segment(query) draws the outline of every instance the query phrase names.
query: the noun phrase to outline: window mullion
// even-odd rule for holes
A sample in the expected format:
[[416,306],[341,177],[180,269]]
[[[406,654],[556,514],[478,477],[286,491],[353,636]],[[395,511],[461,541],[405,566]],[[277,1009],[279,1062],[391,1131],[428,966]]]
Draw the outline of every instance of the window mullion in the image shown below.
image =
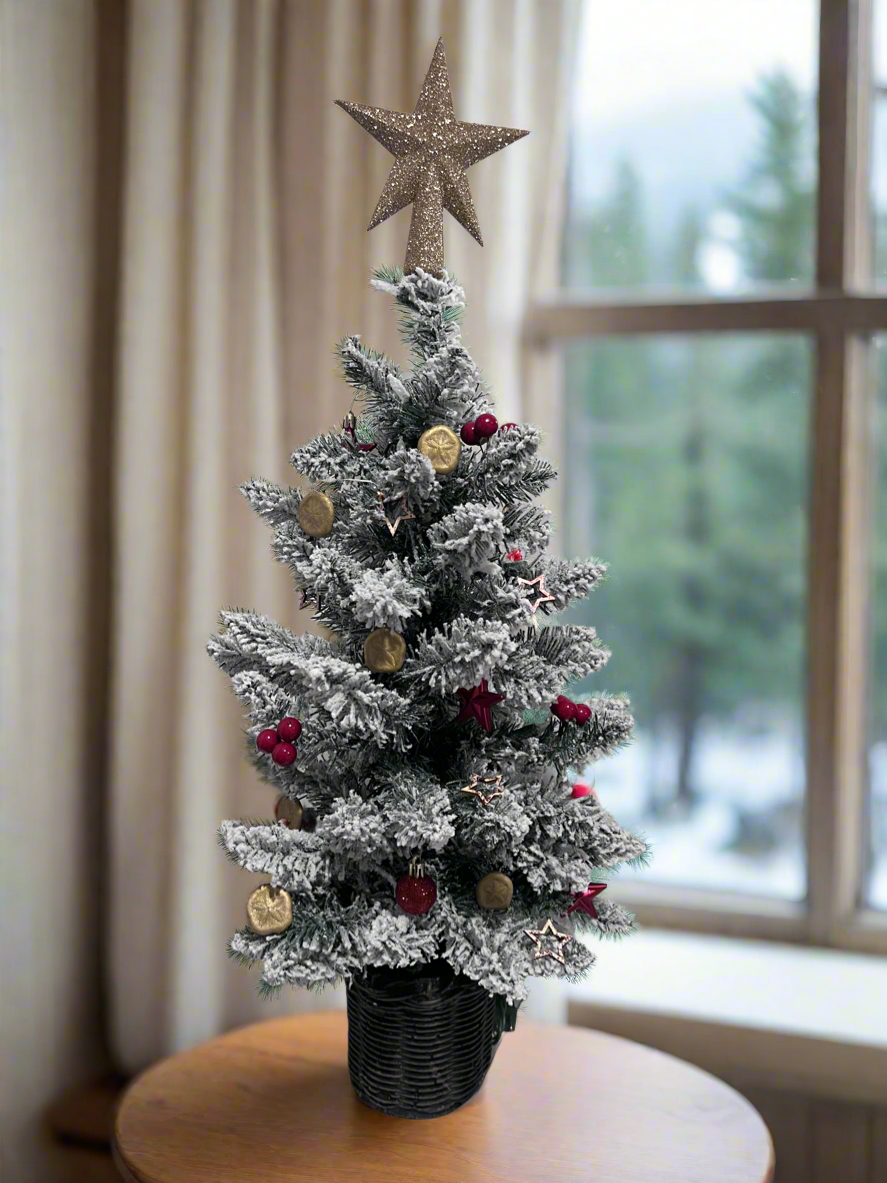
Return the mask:
[[[866,664],[868,582],[864,575],[868,461],[866,424],[871,393],[868,338],[825,327],[818,334],[812,445],[808,600],[807,789],[808,868],[811,937],[818,941],[832,941],[854,913],[860,883]],[[871,24],[871,0],[822,0],[820,31],[818,228],[817,235],[817,283],[821,289],[853,291],[866,283],[870,252],[867,191]]]

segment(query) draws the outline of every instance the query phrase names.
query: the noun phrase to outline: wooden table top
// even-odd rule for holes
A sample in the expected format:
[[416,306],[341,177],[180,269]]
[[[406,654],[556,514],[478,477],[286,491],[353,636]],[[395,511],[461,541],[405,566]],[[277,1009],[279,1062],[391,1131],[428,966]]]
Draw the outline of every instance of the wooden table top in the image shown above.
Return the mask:
[[118,1112],[114,1150],[124,1178],[141,1183],[457,1183],[769,1183],[774,1157],[768,1131],[753,1106],[721,1081],[674,1058],[620,1038],[579,1028],[537,1025],[519,1018],[516,1032],[505,1034],[481,1092],[460,1111],[433,1120],[410,1120],[387,1117],[363,1106],[352,1093],[347,1069],[346,1018],[340,1010],[266,1021],[230,1033],[150,1067],[126,1092]]

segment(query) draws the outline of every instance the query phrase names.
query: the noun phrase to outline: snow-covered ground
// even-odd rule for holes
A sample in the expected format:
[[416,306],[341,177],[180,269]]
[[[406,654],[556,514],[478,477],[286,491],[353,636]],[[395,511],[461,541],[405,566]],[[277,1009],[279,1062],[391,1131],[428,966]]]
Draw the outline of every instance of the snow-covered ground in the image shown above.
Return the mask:
[[[586,780],[594,780],[599,799],[621,824],[646,834],[652,848],[652,864],[642,871],[623,870],[623,876],[642,875],[646,881],[768,895],[788,899],[802,899],[806,889],[802,835],[804,778],[802,738],[798,725],[787,720],[770,726],[744,726],[731,731],[720,724],[703,726],[696,751],[693,780],[699,799],[687,812],[670,809],[677,761],[677,744],[674,735],[638,731],[632,745],[586,772]],[[875,825],[881,827],[867,895],[874,906],[887,909],[887,788],[887,743],[873,748],[870,761]]]

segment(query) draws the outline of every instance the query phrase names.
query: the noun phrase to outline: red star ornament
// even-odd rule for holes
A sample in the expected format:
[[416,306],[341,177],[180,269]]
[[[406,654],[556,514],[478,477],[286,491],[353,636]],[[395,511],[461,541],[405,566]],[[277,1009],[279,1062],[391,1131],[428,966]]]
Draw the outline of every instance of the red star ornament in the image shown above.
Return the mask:
[[594,902],[595,897],[606,889],[607,883],[591,883],[584,892],[574,894],[574,903],[567,909],[566,916],[575,911],[580,911],[597,920],[598,914]]
[[470,689],[458,688],[457,693],[462,703],[460,711],[456,719],[457,723],[465,722],[473,718],[489,733],[492,727],[491,708],[504,699],[504,695],[492,693],[488,689],[487,679],[481,679],[479,686]]

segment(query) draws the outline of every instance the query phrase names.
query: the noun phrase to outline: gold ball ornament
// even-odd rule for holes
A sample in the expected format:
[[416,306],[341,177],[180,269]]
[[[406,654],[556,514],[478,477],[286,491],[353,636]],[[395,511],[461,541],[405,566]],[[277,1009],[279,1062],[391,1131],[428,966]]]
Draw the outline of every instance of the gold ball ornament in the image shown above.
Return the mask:
[[509,877],[503,873],[493,872],[483,877],[478,883],[476,889],[476,898],[480,907],[486,910],[506,910],[510,905],[513,895],[513,884]]
[[324,493],[315,490],[308,493],[302,500],[299,506],[298,515],[299,524],[304,533],[311,537],[323,537],[329,535],[332,529],[335,517],[335,508],[330,498]]
[[445,425],[438,425],[425,430],[418,442],[418,451],[429,459],[434,470],[439,475],[451,474],[457,467],[462,447],[460,438],[454,431]]
[[286,889],[273,887],[269,884],[264,884],[251,893],[248,899],[246,908],[247,916],[247,924],[251,931],[260,936],[280,934],[290,927],[293,917],[292,899]]
[[275,819],[279,822],[283,822],[290,828],[296,830],[301,829],[303,817],[303,808],[299,799],[292,799],[282,794],[278,799],[275,806]]
[[402,666],[405,658],[406,648],[404,638],[397,632],[384,628],[377,628],[370,633],[364,644],[364,661],[367,667],[374,672],[389,673],[398,671]]

